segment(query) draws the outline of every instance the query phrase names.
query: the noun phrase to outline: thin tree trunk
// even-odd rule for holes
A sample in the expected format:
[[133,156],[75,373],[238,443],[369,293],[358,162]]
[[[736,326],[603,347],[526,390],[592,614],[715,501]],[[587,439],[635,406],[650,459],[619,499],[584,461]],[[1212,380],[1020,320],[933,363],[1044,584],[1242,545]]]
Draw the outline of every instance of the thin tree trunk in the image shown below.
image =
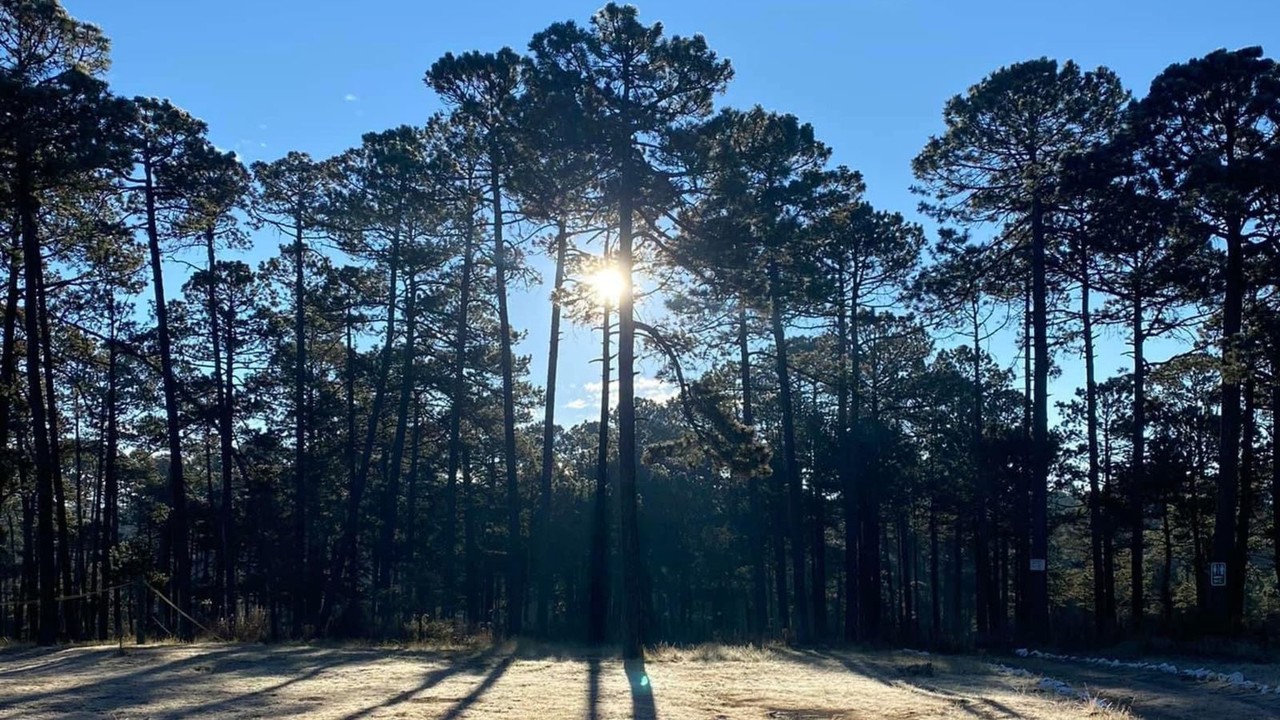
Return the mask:
[[611,330],[609,305],[607,301],[602,304],[601,401],[598,424],[598,434],[589,569],[588,642],[599,644],[605,641],[609,598],[609,570],[608,566],[609,524],[608,495],[609,425],[610,372],[612,363],[610,338]]
[[[404,454],[415,381],[416,306],[417,284],[415,272],[410,270],[406,286],[406,295],[404,315],[405,338],[401,364],[400,388],[397,411],[397,418],[390,455],[379,543],[380,566],[377,585],[378,589],[385,592],[390,588],[396,563],[395,546],[400,488],[403,471]],[[384,621],[392,621],[390,602],[384,602],[385,610]]]
[[393,233],[389,257],[389,274],[385,341],[381,352],[380,367],[360,460],[351,481],[348,493],[345,522],[341,537],[335,546],[332,566],[318,622],[321,628],[326,628],[332,615],[339,593],[346,593],[348,582],[353,589],[358,582],[359,570],[357,548],[360,508],[370,471],[377,432],[383,411],[392,358],[395,333],[396,305],[400,257],[400,228],[396,227]]
[[480,622],[482,609],[479,551],[476,536],[476,509],[474,500],[469,447],[463,445],[461,452],[461,480],[463,499],[464,566],[466,581],[466,617],[469,625],[473,627]]
[[[157,226],[156,192],[152,168],[149,163],[144,163],[145,180],[144,193],[146,216],[146,226],[152,275],[166,417],[166,432],[169,455],[169,500],[171,511],[168,520],[168,535],[170,551],[174,560],[173,577],[171,584],[174,601],[182,614],[191,615],[192,601],[190,594],[190,561],[186,494],[181,443],[181,432],[177,393],[177,382],[173,363],[172,346],[165,293],[159,234]],[[178,636],[186,641],[194,638],[194,630],[187,618],[180,616],[177,621]]]
[[1031,496],[1031,565],[1028,585],[1031,637],[1039,641],[1047,640],[1049,627],[1048,559],[1048,527],[1047,523],[1048,483],[1050,456],[1048,424],[1048,385],[1050,362],[1048,342],[1047,252],[1042,203],[1036,194],[1032,200],[1032,293],[1034,337],[1034,380],[1032,449],[1033,469]]
[[[444,552],[442,557],[443,607],[445,618],[454,618],[457,595],[456,579],[458,474],[463,450],[461,427],[467,391],[467,384],[465,375],[469,328],[469,311],[474,260],[473,224],[468,222],[465,232],[455,336],[456,347],[454,356],[448,436],[448,451],[445,498]],[[473,623],[477,620],[468,610],[467,620]]]
[[1280,579],[1280,338],[1274,338],[1272,342],[1272,377],[1271,400],[1272,421],[1271,444],[1271,466],[1272,520],[1274,567],[1278,582]]
[[27,153],[19,151],[16,190],[22,238],[25,277],[24,298],[24,326],[26,338],[26,378],[28,406],[31,417],[31,432],[34,450],[36,490],[35,535],[35,550],[38,581],[38,642],[42,645],[51,645],[57,640],[59,615],[55,599],[57,595],[57,573],[54,542],[54,475],[40,366],[41,350],[40,346],[39,299],[43,283],[43,261],[36,223],[37,205],[30,171],[26,164]]
[[[11,438],[12,406],[13,398],[16,397],[14,385],[17,362],[17,325],[20,296],[19,278],[23,271],[21,219],[15,218],[13,245],[8,251],[7,261],[8,273],[3,322],[3,342],[0,351],[0,412],[0,449],[7,449]],[[4,478],[4,482],[10,482],[12,478]]]
[[518,460],[515,435],[515,409],[514,360],[512,350],[507,291],[507,255],[503,233],[504,229],[501,188],[498,172],[498,159],[495,151],[490,158],[492,174],[491,182],[494,246],[494,267],[499,323],[502,387],[504,465],[506,482],[507,518],[507,569],[506,584],[508,605],[506,630],[509,636],[520,635],[524,611],[522,574],[523,568],[523,544],[521,536]]
[[307,586],[311,571],[310,564],[311,550],[308,543],[307,434],[307,412],[306,393],[308,378],[305,312],[306,305],[304,232],[302,210],[299,206],[294,213],[294,241],[293,245],[294,263],[293,293],[294,315],[294,398],[294,528],[295,561],[292,594],[292,636],[301,637],[304,625],[309,617],[309,590]]
[[[221,286],[216,264],[214,227],[211,223],[205,230],[205,239],[209,280],[207,286],[206,301],[214,368],[213,374],[216,387],[217,423],[220,445],[220,469],[223,488],[230,488],[231,458],[231,437],[223,438],[231,433],[224,420],[224,409],[227,405],[226,389],[222,350],[221,314],[217,302],[217,288]],[[215,602],[225,617],[234,622],[234,599],[227,586],[227,576],[232,573],[230,511],[228,494],[224,492],[223,498],[224,504],[221,508],[217,525],[218,543]],[[209,503],[213,503],[212,492]]]
[[642,653],[641,615],[643,610],[637,489],[638,457],[635,432],[634,378],[635,372],[635,342],[634,297],[632,291],[633,253],[632,243],[633,201],[630,179],[624,171],[623,188],[619,205],[619,242],[617,262],[623,285],[618,310],[619,344],[618,358],[619,476],[620,522],[619,526],[622,563],[622,597],[623,658],[639,658]]
[[[104,489],[103,520],[105,536],[101,551],[102,584],[105,588],[114,585],[116,581],[111,555],[119,542],[119,482],[117,464],[119,449],[118,405],[118,381],[117,312],[114,290],[110,292],[107,302],[109,323],[107,379],[108,386],[105,403],[106,427],[106,445],[104,453]],[[113,592],[114,616],[114,633],[117,638],[122,637],[122,609],[120,605],[120,593],[118,589]]]
[[1099,636],[1107,634],[1112,619],[1107,616],[1105,605],[1105,583],[1102,550],[1103,535],[1099,463],[1097,397],[1094,339],[1090,301],[1091,286],[1089,261],[1086,252],[1081,249],[1081,316],[1086,376],[1086,428],[1088,452],[1088,469],[1091,557],[1093,574],[1094,613],[1095,629]]
[[958,644],[964,643],[970,629],[964,625],[963,601],[964,595],[963,528],[963,523],[961,518],[958,514],[955,520],[952,553],[953,569],[952,605],[951,610],[954,641]]
[[537,572],[538,584],[538,596],[537,621],[538,631],[545,636],[549,630],[553,580],[551,570],[552,547],[550,527],[551,513],[552,479],[554,468],[555,411],[561,312],[560,296],[564,282],[567,247],[567,228],[562,218],[558,223],[555,248],[555,270],[552,299],[547,375],[545,395],[542,452],[539,485],[539,503],[536,534],[539,551]]
[[811,569],[812,636],[814,639],[825,638],[827,630],[826,593],[826,576],[825,501],[819,489],[815,484],[810,493],[813,509],[813,515],[811,531],[812,552]]
[[[43,355],[42,371],[46,387],[47,417],[51,468],[52,466],[57,538],[56,560],[63,593],[70,595],[78,593],[72,574],[71,546],[67,513],[66,489],[62,469],[62,453],[56,385],[53,373],[53,342],[47,305],[47,293],[42,284],[39,290],[39,319],[41,338],[39,342]],[[63,604],[64,626],[70,640],[75,641],[80,638],[80,600],[69,600]]]
[[1131,607],[1134,629],[1141,628],[1145,612],[1143,555],[1144,551],[1145,516],[1143,499],[1146,491],[1145,456],[1146,365],[1144,355],[1145,331],[1143,325],[1143,311],[1142,296],[1135,287],[1133,299],[1132,342],[1134,360],[1133,379],[1133,423],[1130,497],[1131,531],[1130,547],[1131,555]]
[[1171,628],[1173,620],[1173,604],[1172,581],[1174,553],[1169,507],[1171,503],[1166,500],[1161,506],[1164,555],[1161,590],[1162,615],[1167,629]]
[[1031,556],[1030,505],[1033,464],[1033,364],[1032,296],[1030,276],[1024,286],[1023,333],[1022,337],[1024,394],[1022,428],[1022,465],[1015,482],[1013,505],[1014,517],[1012,523],[1016,546],[1016,560],[1014,572],[1015,603],[1015,623],[1017,635],[1027,637],[1030,624],[1029,611],[1029,561]]
[[[751,608],[749,616],[750,634],[757,642],[763,641],[768,623],[765,533],[766,521],[759,474],[753,471],[748,480],[750,541],[752,550],[751,566],[752,580]],[[743,298],[738,299],[737,335],[742,408],[741,419],[743,424],[754,431],[755,427],[753,382],[750,362],[748,312]]]
[[843,639],[847,642],[853,642],[859,638],[858,613],[859,609],[858,544],[858,524],[855,477],[850,420],[849,344],[848,299],[845,268],[842,261],[838,270],[837,329],[838,364],[837,377],[837,436],[838,468],[844,517],[844,594],[845,598]]
[[1248,560],[1249,529],[1253,511],[1253,484],[1256,467],[1255,438],[1256,424],[1255,381],[1252,375],[1245,380],[1243,393],[1244,409],[1242,421],[1239,510],[1236,517],[1235,534],[1235,544],[1232,561],[1236,571],[1229,579],[1232,630],[1243,630],[1246,596],[1246,579]]
[[[1226,279],[1222,326],[1222,356],[1221,413],[1218,456],[1218,473],[1215,520],[1210,561],[1223,564],[1227,569],[1227,582],[1244,568],[1232,567],[1234,540],[1234,525],[1239,493],[1239,459],[1241,428],[1241,385],[1233,366],[1239,362],[1245,282],[1243,224],[1236,219],[1226,237],[1227,258]],[[1228,587],[1212,585],[1209,590],[1211,620],[1218,631],[1229,630],[1231,610]]]
[[424,574],[418,566],[418,552],[417,529],[419,522],[419,499],[421,440],[423,432],[421,416],[420,395],[415,393],[412,412],[413,428],[410,440],[410,458],[407,479],[408,483],[405,513],[404,563],[408,570],[408,608],[411,614],[420,616],[421,608],[421,598],[426,596],[425,584],[422,580]]
[[929,514],[930,565],[929,569],[931,622],[930,629],[930,646],[936,649],[941,638],[942,611],[940,597],[939,550],[939,535],[937,511],[937,500],[935,495],[931,494]]
[[769,270],[771,321],[775,350],[775,366],[779,388],[779,399],[782,427],[783,466],[785,479],[788,484],[792,574],[792,583],[796,600],[794,604],[796,640],[802,643],[810,641],[810,626],[805,587],[805,538],[803,524],[803,480],[799,472],[795,437],[794,414],[783,312],[779,272],[776,261],[770,263]]
[[221,583],[225,594],[224,605],[230,620],[234,622],[238,596],[237,585],[236,551],[237,543],[234,510],[234,489],[232,479],[232,468],[235,462],[233,441],[234,430],[236,352],[239,344],[237,340],[237,315],[232,299],[227,297],[227,323],[223,330],[226,361],[223,377],[218,380],[221,386],[218,425],[219,423],[221,499],[220,522],[222,529],[222,554],[223,558]]

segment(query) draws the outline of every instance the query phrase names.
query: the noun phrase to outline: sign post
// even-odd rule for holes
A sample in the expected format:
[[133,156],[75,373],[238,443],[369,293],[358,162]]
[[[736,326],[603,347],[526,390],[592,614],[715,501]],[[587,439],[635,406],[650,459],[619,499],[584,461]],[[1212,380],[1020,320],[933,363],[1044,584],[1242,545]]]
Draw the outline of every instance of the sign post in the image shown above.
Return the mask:
[[1211,586],[1216,587],[1222,587],[1226,585],[1226,563],[1222,562],[1213,562],[1211,565]]

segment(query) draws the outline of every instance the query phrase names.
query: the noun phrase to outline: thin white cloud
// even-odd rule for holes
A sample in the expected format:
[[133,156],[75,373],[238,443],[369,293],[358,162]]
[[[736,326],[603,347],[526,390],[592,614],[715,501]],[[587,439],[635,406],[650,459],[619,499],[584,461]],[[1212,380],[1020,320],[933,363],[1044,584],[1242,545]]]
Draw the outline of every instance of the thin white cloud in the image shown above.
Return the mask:
[[346,93],[343,98],[345,102],[356,102],[359,98],[355,94],[351,93]]
[[588,404],[587,400],[583,398],[578,398],[567,403],[565,407],[577,410],[586,408]]
[[[676,384],[653,377],[638,376],[635,380],[634,387],[636,397],[645,399],[660,403],[665,403],[679,396],[679,389]],[[591,400],[590,404],[598,407],[601,396],[602,383],[598,382],[588,382],[583,385],[583,389],[587,392]],[[610,382],[609,394],[610,408],[616,407],[618,399],[618,381],[615,379]]]

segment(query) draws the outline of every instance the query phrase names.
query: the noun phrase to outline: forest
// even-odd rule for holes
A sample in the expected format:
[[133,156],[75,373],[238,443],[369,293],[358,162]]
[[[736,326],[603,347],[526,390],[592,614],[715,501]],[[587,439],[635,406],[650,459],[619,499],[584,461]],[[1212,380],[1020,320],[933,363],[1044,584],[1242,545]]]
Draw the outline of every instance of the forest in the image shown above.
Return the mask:
[[[428,640],[480,635],[619,644],[627,657],[659,642],[887,643],[933,649],[1106,646],[1129,637],[1280,639],[1280,68],[1256,46],[1171,61],[1144,92],[1130,91],[1111,69],[1040,57],[994,69],[939,107],[942,122],[911,162],[920,209],[872,207],[862,173],[837,164],[812,124],[786,112],[720,103],[735,71],[702,35],[678,35],[624,4],[548,25],[522,48],[458,49],[423,67],[423,89],[446,108],[414,125],[372,130],[332,158],[296,151],[249,164],[210,141],[206,124],[166,99],[113,94],[108,37],[52,0],[0,0],[0,231],[5,252],[0,361],[0,637],[42,644],[137,637]],[[556,377],[562,337],[571,324],[592,333],[601,399],[590,420],[564,427]],[[510,310],[538,282],[534,258],[553,268],[541,310],[551,331],[537,378]],[[661,402],[636,394],[642,364],[679,391]]]

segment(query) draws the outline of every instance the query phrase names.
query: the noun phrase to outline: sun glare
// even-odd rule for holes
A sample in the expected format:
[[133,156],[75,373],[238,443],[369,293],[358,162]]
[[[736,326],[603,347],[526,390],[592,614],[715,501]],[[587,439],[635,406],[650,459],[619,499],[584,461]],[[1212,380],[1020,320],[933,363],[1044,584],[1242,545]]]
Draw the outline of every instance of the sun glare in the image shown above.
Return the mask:
[[590,281],[597,301],[603,304],[607,303],[610,307],[617,307],[626,285],[625,280],[620,272],[612,266],[599,269],[592,277]]

